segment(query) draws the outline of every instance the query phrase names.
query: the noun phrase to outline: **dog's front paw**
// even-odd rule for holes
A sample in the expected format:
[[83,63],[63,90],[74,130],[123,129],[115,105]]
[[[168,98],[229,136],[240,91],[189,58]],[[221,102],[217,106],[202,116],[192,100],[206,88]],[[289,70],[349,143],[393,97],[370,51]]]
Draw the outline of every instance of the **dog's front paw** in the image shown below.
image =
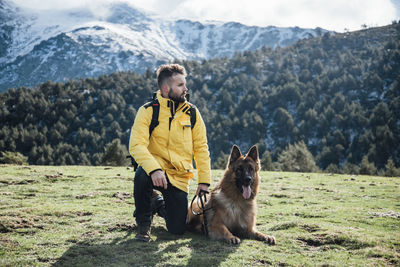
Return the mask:
[[241,240],[237,237],[232,235],[232,236],[224,240],[228,243],[231,244],[240,244]]
[[276,243],[275,237],[273,236],[269,236],[267,235],[265,236],[266,238],[264,241],[269,244],[271,245],[275,245]]
[[259,232],[255,232],[254,235],[255,239],[261,241],[265,242],[271,245],[275,245],[276,243],[275,237],[266,235]]

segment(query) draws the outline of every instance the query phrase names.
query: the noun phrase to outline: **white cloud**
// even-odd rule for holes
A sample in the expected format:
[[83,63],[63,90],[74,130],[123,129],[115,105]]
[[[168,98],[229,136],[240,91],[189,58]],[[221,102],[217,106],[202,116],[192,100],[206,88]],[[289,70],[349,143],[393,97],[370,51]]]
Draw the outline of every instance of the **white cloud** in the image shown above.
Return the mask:
[[[173,0],[122,0],[133,5],[155,13],[162,17],[177,18],[185,18],[195,20],[206,20],[237,21],[249,25],[265,26],[272,25],[285,27],[294,26],[311,28],[320,27],[331,30],[342,31],[346,28],[352,30],[360,29],[362,24],[370,26],[377,26],[390,24],[392,20],[398,19],[399,13],[396,14],[396,8],[392,1],[388,0],[277,0]],[[115,2],[120,0],[32,0],[13,0],[19,5],[42,9],[56,9],[86,7],[100,12],[105,4]]]
[[260,0],[248,0],[244,1],[240,0],[224,1],[202,0],[187,0],[181,2],[180,6],[172,12],[172,16],[181,17],[203,19],[210,19],[228,21],[232,20],[241,22],[246,24],[262,26],[272,25],[279,26],[296,26],[313,28],[318,26],[332,30],[342,31],[344,28],[353,29],[359,29],[361,24],[374,25],[382,25],[389,24],[392,20],[396,18],[396,9],[390,0],[337,0],[333,1],[329,0],[282,0],[270,1]]
[[115,0],[28,0],[30,1],[22,0],[14,0],[12,1],[22,8],[26,8],[36,10],[49,12],[54,11],[64,10],[85,9],[90,11],[94,15],[98,18],[103,19],[107,18],[110,14],[109,10],[108,5],[117,1]]

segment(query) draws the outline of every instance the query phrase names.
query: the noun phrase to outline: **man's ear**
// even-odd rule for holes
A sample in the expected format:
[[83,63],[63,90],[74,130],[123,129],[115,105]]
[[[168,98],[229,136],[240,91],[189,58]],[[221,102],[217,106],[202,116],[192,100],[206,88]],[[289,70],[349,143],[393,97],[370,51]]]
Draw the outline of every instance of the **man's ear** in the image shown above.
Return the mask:
[[251,158],[256,162],[258,162],[259,161],[258,150],[256,145],[254,145],[254,146],[250,148],[249,152],[247,153],[246,157],[250,157]]
[[167,97],[168,95],[169,88],[167,84],[167,83],[164,82],[161,86],[160,92],[161,90],[161,94],[163,97]]
[[238,146],[237,145],[233,145],[230,156],[228,161],[229,163],[228,162],[228,167],[232,164],[238,159],[242,156],[241,152]]

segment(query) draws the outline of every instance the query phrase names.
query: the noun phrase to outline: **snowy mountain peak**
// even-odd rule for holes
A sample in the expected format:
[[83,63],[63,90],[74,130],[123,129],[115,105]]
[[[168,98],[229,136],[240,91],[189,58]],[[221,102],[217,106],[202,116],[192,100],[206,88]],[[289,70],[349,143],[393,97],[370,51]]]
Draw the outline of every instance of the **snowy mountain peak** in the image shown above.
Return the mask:
[[21,9],[7,1],[0,0],[0,70],[0,91],[19,86],[33,86],[46,80],[61,81],[79,77],[91,77],[118,71],[130,71],[143,72],[148,68],[155,68],[156,65],[177,59],[184,60],[199,60],[224,56],[231,56],[237,51],[255,50],[265,46],[273,48],[292,44],[298,40],[326,32],[321,29],[313,29],[265,27],[251,27],[235,22],[224,23],[220,22],[196,22],[188,20],[163,20],[131,6],[126,3],[109,4],[109,5],[62,11],[36,11]]
[[134,8],[126,3],[118,3],[120,4],[115,4],[110,6],[110,15],[107,19],[107,21],[111,23],[122,24],[131,24],[139,22],[148,22],[152,21],[152,20],[149,15],[135,8]]

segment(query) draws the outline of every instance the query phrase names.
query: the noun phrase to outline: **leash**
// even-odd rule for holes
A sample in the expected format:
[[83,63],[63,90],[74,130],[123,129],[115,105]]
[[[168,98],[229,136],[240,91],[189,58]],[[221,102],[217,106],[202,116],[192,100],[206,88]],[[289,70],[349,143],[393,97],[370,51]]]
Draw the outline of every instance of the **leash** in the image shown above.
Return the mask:
[[[205,215],[205,213],[206,211],[211,209],[211,207],[207,209],[206,210],[205,205],[207,202],[207,194],[209,194],[209,191],[205,190],[200,190],[199,195],[195,195],[192,200],[191,203],[190,207],[192,214],[196,216],[203,215],[203,219],[202,228],[206,236],[208,236],[208,228],[207,219]],[[199,212],[198,213],[193,210],[193,203],[197,196],[198,200],[196,201],[200,201],[200,206],[198,205],[201,211]],[[204,196],[204,200],[203,202],[203,197],[201,196]]]

